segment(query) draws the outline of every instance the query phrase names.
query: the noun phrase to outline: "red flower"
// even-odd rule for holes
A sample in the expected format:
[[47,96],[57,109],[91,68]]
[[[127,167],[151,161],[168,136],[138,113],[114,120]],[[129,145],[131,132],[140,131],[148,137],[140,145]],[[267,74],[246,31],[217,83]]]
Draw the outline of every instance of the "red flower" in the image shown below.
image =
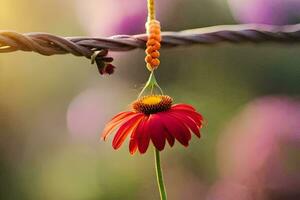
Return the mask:
[[200,138],[200,129],[202,126],[203,118],[192,106],[185,104],[178,104],[172,105],[172,98],[165,95],[149,95],[141,98],[132,103],[132,111],[122,112],[115,116],[106,126],[103,132],[102,139],[106,140],[106,139],[113,131],[117,127],[119,127],[114,137],[112,144],[114,149],[118,149],[130,134],[130,138],[129,149],[131,154],[134,154],[138,148],[140,153],[145,153],[149,145],[150,139],[155,147],[160,151],[164,149],[166,141],[166,139],[171,147],[174,145],[175,139],[179,141],[183,145],[187,147],[191,138],[191,131]]

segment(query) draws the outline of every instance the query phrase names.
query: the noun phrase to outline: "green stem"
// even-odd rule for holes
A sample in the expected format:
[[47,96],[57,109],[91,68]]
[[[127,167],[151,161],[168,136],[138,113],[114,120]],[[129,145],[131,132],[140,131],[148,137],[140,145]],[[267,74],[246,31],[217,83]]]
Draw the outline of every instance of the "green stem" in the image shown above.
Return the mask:
[[138,97],[139,98],[145,93],[147,89],[150,89],[150,93],[153,94],[153,91],[155,87],[159,89],[160,93],[163,94],[163,92],[161,88],[157,82],[156,78],[155,77],[154,71],[153,70],[150,74],[149,78],[145,85],[139,94]]
[[160,162],[160,155],[158,150],[154,147],[155,151],[155,165],[156,169],[157,181],[159,189],[161,200],[167,200],[167,196],[165,188],[163,176]]
[[[161,166],[160,161],[160,155],[158,150],[154,147],[155,151],[155,165],[156,169],[157,181],[159,189],[161,200],[167,200],[167,197],[165,188],[164,183]],[[155,86],[156,87],[160,90],[161,95],[163,92],[157,82],[153,71],[152,71],[147,82],[142,90],[139,95],[139,98],[144,94],[147,89],[150,89],[151,95],[153,94],[153,90]]]

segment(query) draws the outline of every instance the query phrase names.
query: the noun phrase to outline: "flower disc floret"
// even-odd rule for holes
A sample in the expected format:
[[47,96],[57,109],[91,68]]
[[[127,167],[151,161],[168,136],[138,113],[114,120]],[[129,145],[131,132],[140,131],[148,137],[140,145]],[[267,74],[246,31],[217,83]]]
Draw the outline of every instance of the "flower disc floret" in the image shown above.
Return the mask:
[[154,114],[159,112],[163,112],[168,110],[171,108],[173,100],[172,99],[172,98],[166,95],[152,95],[148,96],[145,96],[133,102],[132,107],[135,112],[143,113],[146,115]]

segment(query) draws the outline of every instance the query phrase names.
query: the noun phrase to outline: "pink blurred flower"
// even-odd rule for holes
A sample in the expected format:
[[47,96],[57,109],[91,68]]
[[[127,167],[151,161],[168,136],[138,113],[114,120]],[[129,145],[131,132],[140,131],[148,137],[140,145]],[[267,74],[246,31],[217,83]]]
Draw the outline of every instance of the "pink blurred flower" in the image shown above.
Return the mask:
[[105,122],[105,116],[102,114],[107,112],[106,107],[102,107],[103,102],[103,98],[100,92],[94,89],[90,89],[85,91],[80,94],[73,100],[69,106],[67,114],[67,122],[68,128],[72,135],[76,137],[84,138],[91,137],[95,137],[98,131],[101,127],[101,122]]
[[[110,119],[112,114],[123,107],[124,107],[124,102],[127,102],[126,100],[130,94],[125,88],[129,87],[127,82],[125,82],[118,80],[111,81],[111,80],[107,82],[103,79],[101,82],[101,86],[92,86],[86,89],[74,97],[71,103],[70,103],[66,114],[67,126],[70,133],[73,138],[79,139],[85,142],[90,140],[94,142],[100,139],[99,135],[104,126],[106,121]],[[116,99],[121,99],[125,101],[116,101]],[[127,103],[125,103],[126,107]]]
[[269,195],[283,196],[285,200],[287,196],[296,194],[296,198],[290,199],[300,199],[300,165],[297,165],[296,159],[288,159],[292,156],[299,155],[300,151],[300,102],[288,98],[280,97],[267,97],[258,100],[247,106],[229,125],[220,139],[218,150],[220,171],[223,178],[213,189],[213,196],[219,193],[223,194],[227,192],[234,196],[233,191],[240,195],[245,195],[245,198],[238,198],[241,200],[248,199],[249,195],[255,196],[255,199],[274,199]]
[[243,23],[256,23],[277,24],[285,24],[293,22],[295,19],[299,18],[300,0],[228,0],[231,9],[235,18],[239,21]]

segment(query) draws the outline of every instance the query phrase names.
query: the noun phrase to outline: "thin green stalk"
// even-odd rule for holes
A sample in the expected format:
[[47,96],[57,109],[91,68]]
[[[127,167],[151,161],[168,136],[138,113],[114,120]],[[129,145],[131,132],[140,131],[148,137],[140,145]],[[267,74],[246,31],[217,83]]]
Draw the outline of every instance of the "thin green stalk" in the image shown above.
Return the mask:
[[160,155],[158,150],[154,147],[155,151],[155,165],[156,169],[157,181],[159,189],[160,195],[161,200],[167,200],[167,194],[165,188],[163,176],[160,162]]
[[155,77],[154,71],[153,70],[150,74],[149,78],[145,85],[139,94],[138,97],[139,99],[146,91],[147,90],[151,89],[150,90],[150,94],[153,94],[155,86],[158,89],[161,94],[163,94],[163,91],[157,82],[156,78]]

